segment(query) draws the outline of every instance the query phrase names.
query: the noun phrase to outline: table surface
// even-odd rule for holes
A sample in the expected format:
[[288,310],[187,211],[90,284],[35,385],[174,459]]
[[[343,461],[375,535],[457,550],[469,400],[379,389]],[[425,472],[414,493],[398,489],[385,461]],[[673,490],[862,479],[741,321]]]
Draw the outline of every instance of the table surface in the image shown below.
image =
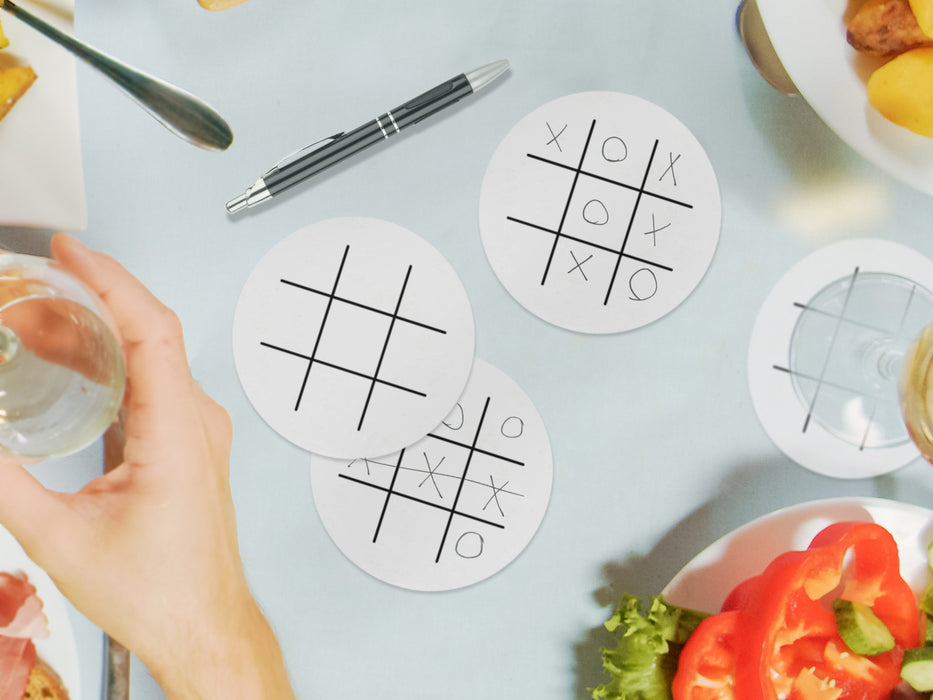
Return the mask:
[[[618,0],[408,0],[402,3],[253,0],[224,13],[207,13],[193,0],[79,0],[75,30],[82,39],[207,99],[235,129],[235,143],[226,153],[206,153],[174,138],[92,70],[78,67],[80,122],[89,221],[81,239],[119,259],[182,317],[193,375],[229,410],[235,425],[231,475],[244,558],[252,588],[280,638],[299,698],[410,697],[583,699],[602,680],[598,647],[606,641],[601,625],[621,591],[651,595],[708,543],[753,518],[790,504],[832,496],[881,496],[921,505],[933,503],[933,471],[919,460],[887,476],[839,481],[809,472],[783,456],[756,419],[747,383],[746,357],[751,329],[763,300],[788,268],[819,247],[846,238],[877,237],[902,242],[933,258],[929,221],[931,200],[862,160],[821,121],[803,99],[775,93],[751,67],[735,30],[736,0],[627,2]],[[321,526],[311,496],[308,453],[281,438],[253,411],[234,368],[231,329],[237,297],[256,262],[280,240],[307,224],[342,216],[371,216],[401,225],[432,243],[455,267],[473,304],[477,355],[512,377],[534,402],[548,429],[554,458],[554,490],[542,526],[525,551],[499,574],[465,589],[442,593],[412,593],[375,580],[346,559]],[[484,254],[477,219],[482,177],[497,145],[518,120],[550,100],[590,89],[634,94],[666,109],[691,129],[713,162],[722,198],[721,240],[708,272],[696,290],[672,313],[641,329],[610,335],[585,335],[562,330],[528,313],[503,289]],[[281,157],[317,138],[356,125],[456,73],[503,57],[512,63],[508,76],[469,102],[264,207],[230,217],[223,205]],[[72,610],[85,699],[100,697],[100,631]],[[95,448],[36,470],[52,487],[77,488],[100,469]],[[133,700],[163,697],[138,662],[131,679]],[[47,232],[1,230],[23,248],[43,246]]]

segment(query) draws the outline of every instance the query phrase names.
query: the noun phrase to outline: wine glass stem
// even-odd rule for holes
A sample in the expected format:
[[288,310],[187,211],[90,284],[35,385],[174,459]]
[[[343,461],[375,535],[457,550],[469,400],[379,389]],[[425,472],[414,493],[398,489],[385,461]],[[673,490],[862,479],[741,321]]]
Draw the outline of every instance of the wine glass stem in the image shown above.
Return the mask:
[[19,339],[15,333],[10,328],[0,325],[0,365],[9,363],[17,354],[21,346]]
[[903,348],[892,338],[886,338],[871,342],[865,350],[863,357],[863,370],[867,379],[878,388],[891,385],[896,385],[904,355]]

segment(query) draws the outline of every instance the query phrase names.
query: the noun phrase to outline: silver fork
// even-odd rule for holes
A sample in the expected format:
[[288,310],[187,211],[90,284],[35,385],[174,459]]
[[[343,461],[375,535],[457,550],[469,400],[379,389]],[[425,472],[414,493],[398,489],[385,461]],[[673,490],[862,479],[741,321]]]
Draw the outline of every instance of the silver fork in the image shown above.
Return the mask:
[[[130,692],[130,668],[131,660],[129,650],[105,633],[104,638],[104,665],[101,700],[128,700]],[[104,472],[108,473],[122,463],[125,443],[124,424],[124,416],[122,410],[117,419],[104,434]]]
[[223,118],[207,104],[193,95],[171,84],[133,68],[63,32],[20,7],[10,0],[2,0],[0,7],[60,45],[111,79],[152,116],[182,139],[207,150],[224,150],[230,146],[233,140],[232,130]]

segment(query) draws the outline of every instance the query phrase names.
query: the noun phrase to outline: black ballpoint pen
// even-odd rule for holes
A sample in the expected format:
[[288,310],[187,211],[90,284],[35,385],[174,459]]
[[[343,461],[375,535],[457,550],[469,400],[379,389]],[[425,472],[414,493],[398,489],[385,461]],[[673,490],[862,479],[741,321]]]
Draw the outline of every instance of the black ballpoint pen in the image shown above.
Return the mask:
[[499,60],[450,79],[400,106],[379,116],[354,130],[337,134],[310,145],[280,161],[262,176],[242,194],[227,202],[226,207],[230,214],[258,204],[300,183],[351,156],[450,106],[493,81],[509,68],[507,60]]

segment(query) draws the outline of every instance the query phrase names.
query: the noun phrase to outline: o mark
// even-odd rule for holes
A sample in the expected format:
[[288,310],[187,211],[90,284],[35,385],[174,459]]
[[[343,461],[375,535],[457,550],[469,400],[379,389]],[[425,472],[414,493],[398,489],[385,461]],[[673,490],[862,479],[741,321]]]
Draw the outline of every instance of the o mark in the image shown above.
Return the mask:
[[512,439],[520,437],[523,433],[523,429],[524,425],[522,419],[516,416],[511,416],[503,422],[500,430],[503,436]]
[[609,220],[609,212],[603,203],[597,199],[592,199],[584,205],[582,214],[585,221],[591,224],[601,226],[607,224]]
[[484,543],[483,537],[478,533],[474,531],[466,531],[457,540],[455,548],[456,553],[462,558],[469,559],[477,558],[482,555]]
[[[658,292],[658,283],[657,278],[653,271],[647,268],[641,268],[631,275],[629,285],[632,296],[629,298],[634,301],[645,301],[652,298]],[[640,274],[643,278],[647,274],[647,286],[650,287],[650,294],[648,289],[644,289],[642,294],[636,291],[636,279]]]
[[[462,408],[461,404],[457,403],[454,408],[442,423],[448,428],[452,430],[458,430],[462,428],[465,420],[463,408]],[[459,423],[455,422],[459,419]]]
[[626,143],[619,137],[613,136],[606,139],[602,145],[602,155],[605,160],[609,162],[620,162],[625,160],[628,155],[628,151]]

